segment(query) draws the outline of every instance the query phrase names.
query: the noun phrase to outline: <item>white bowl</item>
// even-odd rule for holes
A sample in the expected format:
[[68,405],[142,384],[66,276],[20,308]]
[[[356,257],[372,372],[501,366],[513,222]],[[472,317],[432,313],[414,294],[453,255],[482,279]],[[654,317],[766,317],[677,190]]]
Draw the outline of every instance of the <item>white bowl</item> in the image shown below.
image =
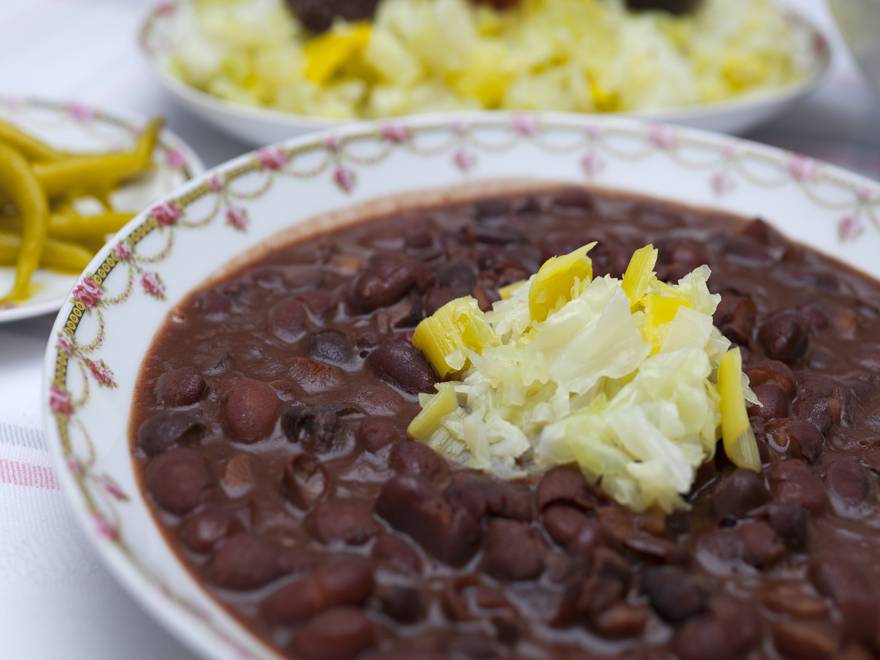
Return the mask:
[[[91,152],[126,149],[132,145],[146,120],[128,114],[99,111],[77,102],[65,102],[34,99],[0,98],[0,118],[30,132],[57,148],[77,152]],[[117,210],[138,212],[157,199],[171,192],[193,176],[205,170],[202,163],[189,146],[168,130],[163,130],[154,157],[155,169],[148,174],[124,185],[110,197]],[[0,323],[17,320],[57,311],[76,282],[76,276],[40,269],[34,274],[33,281],[36,291],[32,297],[19,303],[0,305]],[[15,276],[15,268],[0,266],[0,296],[11,287]]]
[[[166,64],[174,43],[170,23],[177,4],[165,3],[153,9],[144,19],[139,34],[140,47],[157,78],[167,91],[194,114],[228,134],[255,146],[278,142],[311,131],[332,128],[347,122],[312,116],[305,116],[223,100],[195,88],[171,74]],[[801,15],[789,11],[790,23],[812,46],[811,73],[802,81],[775,91],[750,94],[729,100],[690,107],[638,113],[630,115],[653,121],[659,121],[706,130],[737,134],[743,133],[780,115],[805,96],[817,88],[830,66],[830,51],[826,39],[818,29]]]
[[465,184],[485,186],[497,180],[538,180],[599,185],[753,216],[758,214],[797,239],[879,277],[880,183],[783,151],[727,137],[622,118],[477,113],[458,116],[424,116],[387,124],[363,123],[297,139],[241,157],[204,174],[132,221],[97,255],[57,317],[45,358],[44,422],[63,489],[89,537],[118,578],[149,611],[195,649],[216,658],[271,656],[272,652],[231,617],[191,577],[168,546],[141,493],[127,442],[129,414],[140,362],[166,315],[186,294],[233,259],[293,226],[390,195],[413,194]]

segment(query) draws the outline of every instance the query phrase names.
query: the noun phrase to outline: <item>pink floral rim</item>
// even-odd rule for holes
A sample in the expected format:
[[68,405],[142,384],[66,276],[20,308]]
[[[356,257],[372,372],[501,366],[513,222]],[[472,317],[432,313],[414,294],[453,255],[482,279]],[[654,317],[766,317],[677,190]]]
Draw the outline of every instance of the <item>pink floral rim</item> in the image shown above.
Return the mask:
[[[499,115],[489,119],[486,114],[454,119],[419,119],[380,124],[368,124],[291,146],[268,146],[227,167],[209,174],[192,188],[149,209],[132,230],[103,251],[98,267],[84,274],[72,292],[68,307],[62,313],[64,322],[54,340],[53,369],[49,379],[48,404],[60,438],[62,455],[98,536],[117,548],[140,574],[166,597],[193,614],[242,657],[251,657],[209,615],[155,576],[128,544],[120,523],[119,507],[131,501],[131,496],[97,466],[97,450],[79,416],[89,403],[91,387],[109,389],[118,387],[112,367],[100,357],[107,332],[106,311],[124,305],[135,295],[161,302],[165,297],[165,284],[159,270],[174,250],[176,235],[221,223],[231,232],[247,232],[252,221],[245,204],[266,194],[280,178],[323,181],[346,197],[357,190],[359,173],[382,162],[399,149],[420,157],[443,159],[464,178],[479,169],[483,154],[508,152],[525,141],[576,164],[585,182],[599,181],[610,158],[632,161],[660,155],[687,169],[701,172],[710,195],[721,199],[743,184],[766,187],[796,184],[815,205],[839,215],[836,234],[841,242],[857,241],[869,226],[880,231],[880,184],[854,184],[852,179],[810,158],[750,147],[748,143],[726,138],[723,143],[704,134],[657,124],[623,123],[618,120],[556,123],[539,115]],[[113,294],[103,287],[108,275],[124,270],[124,286]],[[82,319],[92,317],[97,330],[89,337],[79,336]],[[146,252],[140,244],[147,235],[159,235],[158,247]],[[76,450],[70,440],[73,427],[85,438],[85,449]],[[72,395],[72,378],[80,379],[79,396]],[[196,214],[194,202],[207,199]]]

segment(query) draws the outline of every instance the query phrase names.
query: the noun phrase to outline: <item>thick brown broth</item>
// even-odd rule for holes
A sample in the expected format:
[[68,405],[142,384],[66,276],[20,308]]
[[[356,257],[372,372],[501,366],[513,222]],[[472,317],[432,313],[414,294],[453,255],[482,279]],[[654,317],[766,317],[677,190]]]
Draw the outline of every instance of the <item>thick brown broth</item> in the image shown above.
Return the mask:
[[[144,488],[173,547],[205,587],[259,635],[287,655],[306,658],[667,657],[723,659],[741,657],[869,657],[878,652],[878,590],[880,586],[879,443],[880,290],[875,282],[779,235],[764,223],[642,198],[570,188],[519,193],[400,212],[282,246],[191,295],[171,315],[145,358],[133,413],[133,452],[143,472]],[[705,262],[712,267],[711,289],[723,295],[715,322],[743,351],[752,386],[764,405],[749,410],[766,466],[760,476],[734,469],[721,455],[701,469],[686,513],[635,515],[608,500],[573,469],[559,468],[529,480],[506,482],[458,467],[405,437],[406,426],[418,410],[416,392],[430,390],[436,376],[408,340],[418,321],[455,296],[473,295],[488,308],[500,287],[530,275],[545,259],[594,240],[594,272],[619,276],[633,250],[651,241],[660,248],[659,276],[673,281]]]

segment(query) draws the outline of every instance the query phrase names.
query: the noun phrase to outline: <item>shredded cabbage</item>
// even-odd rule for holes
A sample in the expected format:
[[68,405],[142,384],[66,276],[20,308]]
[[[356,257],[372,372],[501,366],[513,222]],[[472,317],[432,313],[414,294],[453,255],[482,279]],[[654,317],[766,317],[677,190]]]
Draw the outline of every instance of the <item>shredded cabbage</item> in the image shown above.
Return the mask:
[[622,0],[522,0],[518,8],[502,12],[467,0],[382,0],[368,31],[353,39],[341,22],[329,37],[309,35],[279,0],[193,0],[180,4],[172,16],[171,51],[166,63],[170,72],[192,86],[223,99],[300,114],[333,118],[380,117],[430,111],[481,109],[555,110],[580,112],[643,111],[700,104],[785,87],[806,77],[814,65],[808,35],[794,29],[774,0],[707,0],[693,16],[674,16],[660,12],[628,12]]
[[[667,512],[686,506],[682,496],[690,491],[697,467],[713,457],[721,428],[723,405],[714,379],[730,343],[711,322],[721,297],[708,291],[709,268],[703,265],[672,285],[657,280],[651,259],[642,285],[625,290],[621,280],[607,276],[573,285],[573,297],[543,320],[529,314],[530,290],[544,284],[536,274],[523,285],[508,290],[508,299],[497,302],[482,320],[494,331],[493,340],[467,349],[467,366],[456,379],[439,385],[444,404],[453,407],[447,388],[453,387],[458,407],[443,416],[430,416],[432,426],[426,426],[433,395],[422,395],[423,414],[414,422],[413,435],[438,450],[476,468],[511,476],[557,464],[576,463],[586,475],[621,503],[637,511],[656,507]],[[744,401],[752,396],[745,378],[741,394],[731,398],[737,415],[745,419]],[[637,254],[632,264],[645,260]],[[449,304],[463,307],[460,300]]]

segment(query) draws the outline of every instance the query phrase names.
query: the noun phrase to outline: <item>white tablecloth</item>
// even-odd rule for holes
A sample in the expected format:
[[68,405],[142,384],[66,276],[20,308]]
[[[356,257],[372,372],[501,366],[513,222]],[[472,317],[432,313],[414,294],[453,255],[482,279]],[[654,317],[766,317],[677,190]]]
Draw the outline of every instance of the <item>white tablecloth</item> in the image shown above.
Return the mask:
[[[0,657],[18,660],[187,658],[192,655],[154,623],[110,577],[70,517],[53,475],[40,428],[41,362],[52,319],[48,317],[0,326]],[[93,105],[167,116],[170,127],[191,144],[209,167],[242,152],[245,147],[205,126],[175,106],[151,78],[135,47],[135,27],[151,3],[146,0],[0,0],[0,94],[22,94],[83,101]],[[880,179],[880,101],[867,89],[836,37],[834,71],[821,90],[790,114],[754,134],[754,138],[840,163]],[[822,0],[792,0],[794,4],[834,34]]]

